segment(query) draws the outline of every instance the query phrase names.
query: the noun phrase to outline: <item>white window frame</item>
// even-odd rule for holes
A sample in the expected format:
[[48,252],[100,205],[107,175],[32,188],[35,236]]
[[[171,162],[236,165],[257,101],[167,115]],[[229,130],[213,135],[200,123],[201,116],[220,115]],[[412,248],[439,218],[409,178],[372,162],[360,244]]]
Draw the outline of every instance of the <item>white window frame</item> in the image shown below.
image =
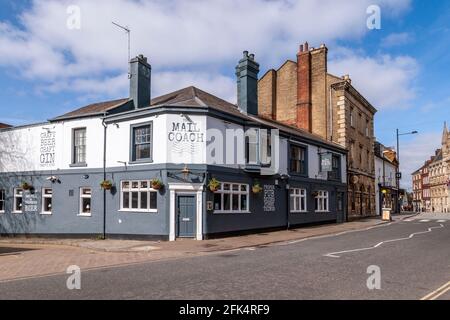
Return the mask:
[[[246,164],[249,165],[256,165],[254,166],[260,165],[260,140],[261,142],[260,135],[260,129],[258,128],[250,128],[246,130],[245,135],[245,142]],[[255,156],[255,159],[251,159],[253,161],[250,161],[250,149],[250,145],[254,145],[256,148],[254,156]]]
[[6,205],[6,190],[4,189],[0,189],[0,203],[3,203],[3,210],[0,210],[0,214],[5,213]]
[[[154,213],[158,213],[158,206],[156,203],[156,208],[150,208],[151,193],[155,193],[158,199],[158,191],[152,188],[151,187],[151,180],[122,180],[120,184],[120,211],[127,212],[133,212]],[[141,192],[147,192],[147,209],[140,209],[141,203]],[[132,208],[132,198],[131,194],[134,192],[138,193],[138,208]],[[124,208],[123,203],[124,205],[123,196],[125,192],[129,192],[129,208]],[[147,187],[140,187],[143,182],[147,183]],[[133,183],[137,183],[139,187],[135,188],[132,187]],[[124,183],[128,183],[129,187],[124,189]]]
[[[249,213],[250,201],[250,187],[248,184],[236,183],[226,182],[222,182],[219,189],[215,193],[215,195],[219,194],[221,197],[221,210],[214,210],[214,214],[221,214],[228,213],[226,214],[239,213]],[[230,210],[224,210],[224,195],[229,193],[230,197]],[[241,201],[242,195],[246,195],[247,199],[247,204],[245,209],[241,210]],[[238,210],[233,210],[233,196],[238,194]],[[228,185],[230,186],[229,190],[225,190],[224,185]],[[238,187],[238,191],[233,190],[233,185]],[[242,186],[245,186],[245,191],[242,191]]]
[[[44,187],[42,190],[41,203],[42,201],[41,208],[41,215],[52,215],[53,205],[53,189]],[[45,202],[45,198],[46,199],[48,198],[52,199],[51,207],[51,211],[45,211],[45,205],[44,207]],[[47,190],[51,190],[51,194],[46,194],[45,191]]]
[[[328,191],[320,190],[315,198],[315,203],[317,200],[318,206],[317,210],[315,207],[315,212],[322,213],[326,212],[330,212],[329,207],[329,193]],[[326,209],[324,209],[324,205],[326,205]]]
[[[92,190],[94,190],[90,187],[80,187],[79,192],[79,211],[78,216],[87,217],[91,217],[92,215]],[[83,200],[84,198],[88,198],[91,200],[90,203],[90,212],[88,213],[84,213],[82,207],[83,209]],[[85,194],[84,195],[83,190],[90,190],[90,194]]]
[[[290,211],[292,213],[304,213],[308,212],[307,207],[307,193],[306,189],[298,188],[291,188],[290,191],[290,199],[294,199],[294,207],[291,206]],[[297,209],[297,204],[296,199],[298,198],[300,206],[301,207]],[[304,204],[304,208],[301,208],[302,207],[302,199]]]
[[[13,198],[14,202],[13,203],[13,213],[18,214],[24,213],[23,212],[23,189],[21,188],[14,188],[13,193],[14,191]],[[17,198],[21,198],[22,200],[22,206],[21,210],[17,210],[16,205],[16,200]]]
[[[85,127],[82,127],[78,128],[74,128],[73,131],[72,152],[72,164],[75,165],[83,165],[87,163],[87,128]],[[84,132],[84,136],[82,140],[78,141],[77,138],[77,132]],[[79,159],[79,155],[83,155],[83,159]],[[85,161],[80,161],[80,160],[84,160]]]

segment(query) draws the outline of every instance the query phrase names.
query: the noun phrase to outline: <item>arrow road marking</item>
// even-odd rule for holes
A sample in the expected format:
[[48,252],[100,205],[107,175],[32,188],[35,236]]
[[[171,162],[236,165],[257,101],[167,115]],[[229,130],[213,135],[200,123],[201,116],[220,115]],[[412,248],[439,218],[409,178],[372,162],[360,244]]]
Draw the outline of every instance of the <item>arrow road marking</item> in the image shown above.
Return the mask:
[[410,234],[408,237],[395,239],[388,240],[380,242],[375,245],[371,247],[361,248],[329,253],[323,256],[335,258],[340,258],[340,255],[344,253],[348,253],[362,251],[369,250],[377,248],[386,243],[399,241],[412,239],[415,235],[423,234],[427,233],[432,232],[433,229],[437,229],[444,228],[444,225],[440,224],[439,226],[434,227],[430,227],[427,231],[423,231]]

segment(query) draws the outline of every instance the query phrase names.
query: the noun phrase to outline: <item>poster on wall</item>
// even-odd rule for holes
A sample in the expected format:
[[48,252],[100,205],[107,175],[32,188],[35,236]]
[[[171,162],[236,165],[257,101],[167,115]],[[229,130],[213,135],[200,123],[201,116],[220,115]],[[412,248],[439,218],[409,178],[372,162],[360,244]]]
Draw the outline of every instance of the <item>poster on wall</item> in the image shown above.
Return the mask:
[[51,130],[44,130],[40,135],[40,157],[39,161],[41,167],[53,167],[55,164],[55,160],[56,138],[56,132]]
[[168,123],[168,136],[167,134],[169,150],[169,161],[175,163],[181,162],[180,160],[186,157],[191,157],[183,159],[186,161],[192,161],[192,158],[198,156],[200,153],[201,149],[205,142],[205,134],[202,129],[202,124],[197,122],[186,116],[179,119]]
[[25,192],[24,191],[23,198],[23,211],[26,213],[37,213],[38,211],[38,197],[35,193]]
[[321,168],[320,172],[328,172],[332,171],[332,154],[330,153],[323,153],[325,154],[321,154],[320,156],[321,162],[320,160]]
[[274,212],[275,210],[275,186],[273,185],[264,185],[264,189],[263,187],[264,193],[264,212]]

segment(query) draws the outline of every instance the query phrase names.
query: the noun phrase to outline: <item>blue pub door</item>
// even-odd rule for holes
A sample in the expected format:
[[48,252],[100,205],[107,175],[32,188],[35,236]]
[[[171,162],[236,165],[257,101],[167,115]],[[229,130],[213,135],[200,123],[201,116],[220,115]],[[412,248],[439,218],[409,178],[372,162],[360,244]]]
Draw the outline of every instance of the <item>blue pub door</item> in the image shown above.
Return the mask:
[[188,195],[179,195],[177,198],[177,237],[195,237],[196,231],[196,197]]

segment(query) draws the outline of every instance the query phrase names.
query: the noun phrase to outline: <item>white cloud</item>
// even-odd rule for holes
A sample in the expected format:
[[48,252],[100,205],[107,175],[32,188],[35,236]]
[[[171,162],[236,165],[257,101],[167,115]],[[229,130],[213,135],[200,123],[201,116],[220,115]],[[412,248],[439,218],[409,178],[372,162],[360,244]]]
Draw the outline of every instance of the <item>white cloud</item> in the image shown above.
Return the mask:
[[442,132],[430,132],[428,133],[421,133],[418,135],[413,137],[406,141],[402,141],[400,145],[400,162],[403,175],[401,183],[402,187],[407,188],[411,188],[412,182],[411,174],[422,166],[429,158],[435,154],[435,150],[441,147]]
[[[291,1],[241,0],[213,1],[191,0],[146,1],[104,0],[93,1],[85,0],[34,0],[30,9],[21,15],[19,27],[0,22],[0,66],[11,67],[20,71],[20,76],[46,84],[55,90],[86,89],[88,93],[94,89],[110,94],[125,85],[116,75],[126,72],[127,64],[126,36],[112,24],[112,20],[132,28],[132,56],[141,53],[149,56],[151,63],[159,69],[167,87],[180,87],[166,81],[168,73],[179,72],[185,84],[195,82],[206,85],[210,84],[230,86],[230,80],[218,75],[210,82],[212,76],[205,76],[205,66],[219,70],[222,65],[232,66],[239,58],[242,51],[246,49],[256,53],[258,61],[271,64],[296,51],[299,43],[306,40],[316,43],[361,37],[369,31],[366,27],[366,9],[370,4],[381,4],[383,18],[403,13],[410,5],[410,0],[366,0],[344,1],[327,0],[319,1],[305,0]],[[78,5],[81,10],[81,30],[69,30],[66,26],[68,15],[66,11],[69,5]],[[192,77],[190,81],[183,72],[188,68]],[[221,93],[229,96],[230,88]],[[95,85],[96,80],[105,82]],[[110,79],[105,79],[105,75],[109,75]]]
[[410,43],[414,40],[414,36],[409,33],[406,32],[402,33],[394,33],[390,34],[384,38],[383,37],[381,45],[384,47],[388,47],[401,46]]
[[368,100],[373,105],[379,110],[393,108],[406,108],[410,106],[409,103],[414,99],[416,92],[414,85],[414,78],[418,71],[418,65],[415,59],[408,56],[399,56],[395,57],[388,55],[378,55],[373,57],[367,56],[362,53],[354,53],[345,49],[339,49],[330,62],[330,72],[339,76],[346,74],[350,75],[353,84]]

